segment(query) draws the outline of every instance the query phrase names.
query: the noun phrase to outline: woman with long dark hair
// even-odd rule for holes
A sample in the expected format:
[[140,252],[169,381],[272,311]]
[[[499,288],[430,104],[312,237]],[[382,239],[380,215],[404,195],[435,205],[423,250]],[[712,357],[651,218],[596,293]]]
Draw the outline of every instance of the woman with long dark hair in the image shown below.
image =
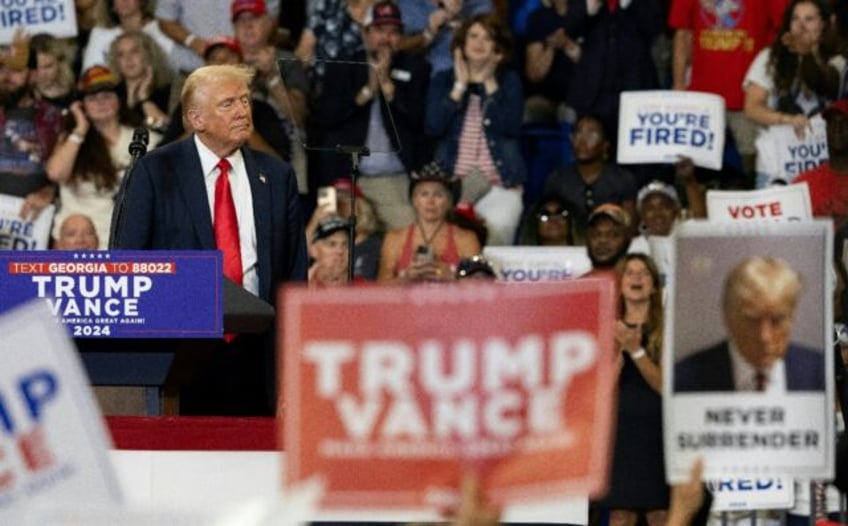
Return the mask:
[[[130,160],[128,148],[133,136],[133,129],[122,122],[123,107],[117,93],[118,79],[109,69],[102,66],[94,66],[83,73],[79,85],[82,99],[71,104],[65,132],[61,135],[46,165],[48,178],[59,185],[60,205],[54,221],[54,238],[58,238],[58,228],[66,217],[78,213],[89,215],[95,226],[102,250],[108,246],[110,224],[114,198],[124,171]],[[153,135],[149,141],[155,145],[159,138]]]
[[799,136],[803,136],[809,125],[809,117],[823,109],[839,96],[846,63],[838,30],[834,23],[833,12],[830,0],[792,0],[785,11],[781,28],[773,43],[761,51],[751,64],[745,78],[745,115],[761,126],[791,125]]
[[663,344],[664,319],[660,276],[654,261],[644,253],[627,254],[617,266],[620,281],[619,316],[615,326],[615,337],[621,364],[618,383],[618,418],[610,489],[603,503],[610,511],[610,526],[634,526],[642,513],[649,526],[664,525],[669,499],[669,489],[665,482],[663,449],[661,389],[662,377],[660,366]]

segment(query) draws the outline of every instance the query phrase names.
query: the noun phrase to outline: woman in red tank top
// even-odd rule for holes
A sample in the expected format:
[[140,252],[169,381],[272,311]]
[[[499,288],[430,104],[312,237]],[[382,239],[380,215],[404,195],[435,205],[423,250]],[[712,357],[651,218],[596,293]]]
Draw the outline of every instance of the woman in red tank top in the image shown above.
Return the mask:
[[410,200],[416,216],[415,222],[406,227],[388,231],[383,240],[378,281],[384,283],[398,283],[453,280],[456,267],[461,259],[480,253],[481,247],[476,235],[470,230],[458,227],[448,221],[449,212],[455,205],[457,194],[453,177],[434,162],[427,165],[412,175],[410,186]]

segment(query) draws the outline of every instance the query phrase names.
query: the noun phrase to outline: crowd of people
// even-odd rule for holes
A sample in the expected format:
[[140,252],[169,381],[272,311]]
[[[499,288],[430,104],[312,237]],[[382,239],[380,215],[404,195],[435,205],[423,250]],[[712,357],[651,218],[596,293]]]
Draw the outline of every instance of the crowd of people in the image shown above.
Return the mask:
[[[20,218],[34,220],[49,204],[56,204],[50,246],[60,250],[133,249],[222,249],[226,276],[273,305],[275,284],[300,280],[316,288],[497,278],[497,272],[481,253],[487,245],[585,246],[594,275],[612,276],[621,295],[615,337],[620,356],[618,427],[611,492],[603,502],[613,524],[663,524],[670,499],[662,468],[660,388],[665,254],[652,253],[651,237],[669,237],[680,220],[706,217],[705,188],[761,188],[777,179],[757,157],[757,143],[771,128],[788,126],[798,138],[812,132],[812,119],[825,119],[830,161],[796,178],[809,186],[814,216],[833,218],[837,240],[845,238],[848,213],[848,49],[844,3],[827,0],[543,0],[523,21],[514,16],[530,1],[468,0],[321,0],[302,2],[303,27],[286,24],[288,3],[277,0],[76,0],[77,39],[21,32],[0,53],[0,194],[21,198]],[[687,157],[670,166],[617,164],[616,151],[620,93],[648,89],[689,90],[719,94],[725,99],[728,130],[727,166],[719,172],[697,168]],[[263,335],[246,344],[267,350],[246,361],[232,341],[186,403],[199,412],[268,413],[274,406],[272,335]],[[522,130],[540,123],[570,131],[566,144],[574,162],[551,169],[533,196]],[[149,129],[150,143],[127,194],[126,222],[109,232],[115,198],[131,160],[128,147],[138,127]]]

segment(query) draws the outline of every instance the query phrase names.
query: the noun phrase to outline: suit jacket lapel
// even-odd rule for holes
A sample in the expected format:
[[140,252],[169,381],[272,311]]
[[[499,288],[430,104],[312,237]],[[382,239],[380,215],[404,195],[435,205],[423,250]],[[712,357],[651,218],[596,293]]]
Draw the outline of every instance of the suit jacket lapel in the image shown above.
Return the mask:
[[734,372],[730,355],[729,342],[726,341],[721,344],[718,356],[720,359],[715,360],[714,364],[715,370],[713,373],[717,379],[720,379],[720,385],[716,386],[717,390],[726,391],[731,391],[735,390],[735,383]]
[[259,282],[259,296],[266,299],[270,297],[271,275],[271,252],[270,241],[272,237],[271,228],[271,222],[270,179],[263,172],[250,150],[242,147],[242,153],[251,190],[256,235],[257,271]]
[[182,141],[182,151],[177,162],[178,173],[174,174],[178,179],[183,195],[183,200],[188,209],[201,249],[216,249],[212,222],[212,218],[208,200],[204,176],[193,135]]

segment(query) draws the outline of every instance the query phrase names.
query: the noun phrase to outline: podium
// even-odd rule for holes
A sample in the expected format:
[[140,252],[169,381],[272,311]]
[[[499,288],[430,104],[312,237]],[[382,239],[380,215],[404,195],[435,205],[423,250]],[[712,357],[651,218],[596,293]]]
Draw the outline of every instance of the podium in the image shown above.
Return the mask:
[[[100,339],[76,338],[76,345],[93,386],[133,386],[145,388],[145,402],[148,416],[175,415],[179,412],[179,388],[192,377],[198,363],[202,362],[206,354],[213,351],[220,341],[216,338],[106,338]],[[274,307],[222,276],[223,283],[223,325],[225,333],[258,334],[268,330],[274,322],[275,312]]]
[[190,379],[198,362],[220,344],[223,333],[260,334],[272,327],[276,315],[272,306],[223,277],[220,251],[0,251],[0,314],[37,297],[47,301],[52,311],[74,339],[93,386],[144,386],[147,414],[177,413],[176,394],[183,383]]

